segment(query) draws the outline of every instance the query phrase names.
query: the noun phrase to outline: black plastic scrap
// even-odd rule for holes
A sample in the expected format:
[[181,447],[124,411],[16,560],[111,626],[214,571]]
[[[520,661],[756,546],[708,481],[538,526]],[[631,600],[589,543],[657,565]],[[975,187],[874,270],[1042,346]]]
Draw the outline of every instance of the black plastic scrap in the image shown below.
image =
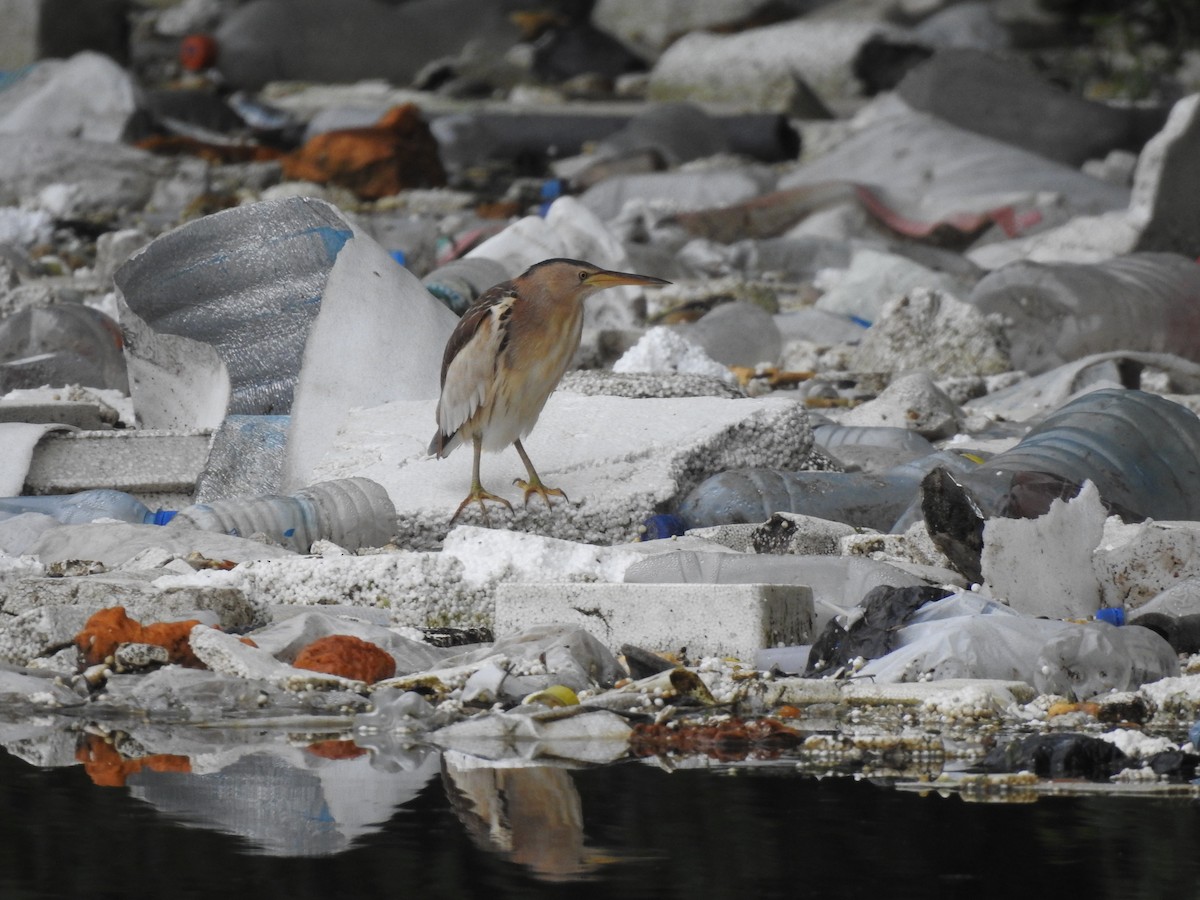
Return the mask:
[[1200,652],[1200,614],[1196,614],[1178,617],[1154,612],[1149,612],[1130,619],[1130,624],[1148,628],[1163,637],[1177,653],[1194,654]]
[[1112,743],[1098,738],[1076,733],[1058,733],[1030,736],[1014,740],[999,746],[990,751],[978,766],[978,770],[991,773],[1004,773],[1028,771],[1045,778],[1080,778],[1092,781],[1103,781],[1123,770],[1134,766],[1134,761]]
[[835,620],[830,620],[811,650],[803,677],[822,677],[834,675],[846,669],[855,658],[873,659],[884,656],[895,648],[895,635],[920,607],[929,602],[950,596],[951,592],[939,587],[925,586],[899,587],[880,585],[868,592],[862,601],[863,615],[846,629]]

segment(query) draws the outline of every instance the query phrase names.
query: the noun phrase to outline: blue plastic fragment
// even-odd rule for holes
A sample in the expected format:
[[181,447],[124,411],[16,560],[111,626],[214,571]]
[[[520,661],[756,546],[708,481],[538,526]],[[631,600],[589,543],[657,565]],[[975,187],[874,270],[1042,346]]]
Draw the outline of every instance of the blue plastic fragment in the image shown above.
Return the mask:
[[640,540],[644,541],[662,539],[684,534],[686,530],[686,525],[680,517],[672,514],[657,514],[647,518],[644,522]]
[[1095,619],[1099,621],[1103,621],[1116,626],[1120,626],[1125,624],[1125,613],[1123,608],[1119,607],[1109,607],[1098,609],[1095,614]]
[[305,233],[315,234],[319,237],[324,245],[328,260],[331,264],[335,260],[341,250],[354,234],[350,229],[341,229],[326,225],[321,225],[307,229]]

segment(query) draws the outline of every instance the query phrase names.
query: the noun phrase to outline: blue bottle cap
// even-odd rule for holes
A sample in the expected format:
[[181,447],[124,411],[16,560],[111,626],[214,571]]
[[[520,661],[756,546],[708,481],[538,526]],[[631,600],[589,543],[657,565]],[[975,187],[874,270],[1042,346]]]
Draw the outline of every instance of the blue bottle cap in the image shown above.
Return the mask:
[[658,514],[649,517],[644,521],[640,540],[644,541],[661,539],[684,534],[686,526],[680,517],[672,514]]
[[1120,626],[1125,624],[1125,613],[1123,608],[1119,607],[1113,607],[1098,609],[1095,614],[1096,621],[1103,621],[1116,626]]
[[405,251],[398,249],[390,252],[391,257],[401,266],[406,266],[406,256]]
[[153,513],[150,523],[157,525],[165,525],[173,519],[177,515],[177,511],[173,510],[164,510],[160,509]]

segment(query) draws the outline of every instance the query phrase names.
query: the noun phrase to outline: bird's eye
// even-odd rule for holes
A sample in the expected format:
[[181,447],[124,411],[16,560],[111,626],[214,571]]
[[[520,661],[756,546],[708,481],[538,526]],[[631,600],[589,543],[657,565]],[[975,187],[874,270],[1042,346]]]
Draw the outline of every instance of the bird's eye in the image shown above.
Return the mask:
[[582,282],[586,281],[588,277],[588,272],[584,271],[579,271],[579,280]]

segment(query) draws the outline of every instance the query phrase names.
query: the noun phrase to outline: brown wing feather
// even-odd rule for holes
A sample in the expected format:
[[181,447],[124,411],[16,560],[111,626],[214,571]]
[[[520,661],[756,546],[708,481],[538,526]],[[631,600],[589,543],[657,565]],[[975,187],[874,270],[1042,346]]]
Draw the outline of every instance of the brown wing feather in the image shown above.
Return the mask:
[[459,443],[455,439],[458,431],[474,414],[485,401],[494,381],[495,361],[507,343],[508,337],[505,325],[515,294],[515,286],[510,282],[505,282],[486,290],[464,314],[448,340],[444,353],[441,374],[441,393],[437,414],[439,427],[429,447],[429,453],[441,456],[447,455]]

